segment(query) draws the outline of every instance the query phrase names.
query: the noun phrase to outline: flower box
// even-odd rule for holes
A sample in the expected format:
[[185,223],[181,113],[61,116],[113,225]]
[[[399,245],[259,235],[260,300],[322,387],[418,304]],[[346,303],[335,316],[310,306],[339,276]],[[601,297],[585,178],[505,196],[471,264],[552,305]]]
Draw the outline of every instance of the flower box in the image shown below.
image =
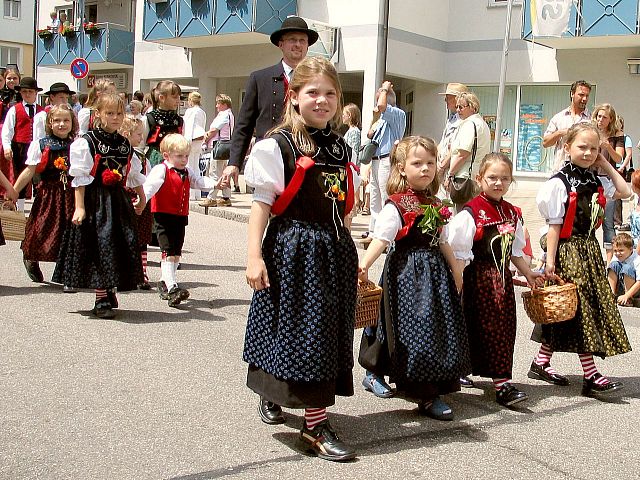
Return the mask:
[[75,38],[76,32],[73,27],[63,27],[61,31],[60,30],[61,35],[62,35],[68,38]]
[[51,39],[53,36],[53,32],[47,28],[43,29],[37,30],[37,34],[39,38],[46,39]]
[[96,24],[92,22],[88,22],[83,24],[83,28],[86,33],[91,34],[95,34],[99,33],[100,29],[97,24]]

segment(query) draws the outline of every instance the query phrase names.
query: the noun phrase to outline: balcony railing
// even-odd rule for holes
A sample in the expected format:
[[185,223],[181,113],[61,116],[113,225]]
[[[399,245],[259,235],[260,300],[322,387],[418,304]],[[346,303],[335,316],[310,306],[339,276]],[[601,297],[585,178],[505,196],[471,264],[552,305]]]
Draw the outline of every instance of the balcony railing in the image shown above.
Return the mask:
[[[143,40],[186,46],[208,46],[215,45],[215,40],[225,34],[232,34],[254,32],[268,35],[279,28],[286,16],[297,14],[297,2],[293,0],[175,0],[157,1],[145,0],[143,28]],[[210,42],[204,37],[210,37]]]
[[108,68],[120,65],[133,66],[135,42],[134,34],[123,27],[107,23],[97,23],[94,29],[84,31],[72,30],[65,34],[52,31],[48,34],[38,34],[37,43],[37,66],[68,66],[76,57],[84,57],[90,64],[92,69]]
[[[564,48],[596,48],[623,46],[640,45],[638,22],[640,1],[636,0],[579,0],[571,5],[567,29],[558,35],[540,34],[536,36],[533,27],[531,5],[535,0],[524,0],[522,38],[559,49]],[[545,15],[545,18],[553,18],[559,11],[556,3],[541,0],[535,2],[540,15]]]

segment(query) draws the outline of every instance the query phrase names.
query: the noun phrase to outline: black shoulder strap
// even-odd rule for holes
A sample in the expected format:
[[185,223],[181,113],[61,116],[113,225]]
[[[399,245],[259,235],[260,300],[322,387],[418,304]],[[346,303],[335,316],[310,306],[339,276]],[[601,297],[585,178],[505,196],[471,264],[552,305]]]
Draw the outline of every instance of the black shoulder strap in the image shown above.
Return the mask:
[[474,163],[477,151],[477,128],[475,122],[474,123],[472,119],[471,121],[474,129],[474,140],[471,155],[472,156],[470,165],[469,170],[469,175],[471,179],[472,171],[473,163]]

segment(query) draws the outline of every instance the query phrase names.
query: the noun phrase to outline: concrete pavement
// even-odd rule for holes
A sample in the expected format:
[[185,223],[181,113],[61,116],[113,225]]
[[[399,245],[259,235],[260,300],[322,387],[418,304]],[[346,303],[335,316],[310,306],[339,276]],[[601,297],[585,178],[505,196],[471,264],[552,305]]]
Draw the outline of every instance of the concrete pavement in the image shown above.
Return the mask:
[[[517,288],[519,322],[513,381],[531,396],[521,409],[510,410],[497,406],[489,379],[475,379],[478,387],[446,397],[457,418],[447,423],[418,416],[414,405],[399,399],[380,400],[361,389],[362,368],[354,366],[355,397],[339,398],[328,414],[341,436],[359,450],[358,460],[347,464],[336,464],[303,455],[294,446],[301,419],[300,411],[286,410],[287,424],[273,427],[260,423],[256,412],[257,398],[245,385],[246,366],[241,359],[245,323],[251,292],[244,280],[247,224],[212,215],[193,213],[187,231],[183,267],[178,272],[179,281],[191,291],[192,297],[177,309],[170,308],[152,291],[120,294],[120,316],[113,320],[97,320],[87,314],[93,303],[92,293],[62,294],[58,286],[31,283],[25,274],[17,241],[0,248],[3,265],[0,295],[0,479],[165,479],[184,480],[227,479],[386,478],[637,479],[640,388],[638,351],[596,362],[604,373],[626,383],[621,395],[607,402],[580,397],[581,371],[576,355],[557,354],[553,366],[570,377],[571,386],[558,387],[529,380],[525,373],[538,346],[528,340],[532,325],[523,312]],[[622,313],[633,347],[640,338],[640,310],[623,308]],[[249,195],[240,195],[233,207],[217,210],[215,215],[248,214]],[[159,278],[158,249],[150,251],[151,279]],[[50,279],[53,265],[43,264],[44,277]],[[356,218],[356,228],[362,229],[368,217]],[[379,259],[372,275],[378,275],[383,263]],[[357,330],[353,348],[356,353],[360,334]]]

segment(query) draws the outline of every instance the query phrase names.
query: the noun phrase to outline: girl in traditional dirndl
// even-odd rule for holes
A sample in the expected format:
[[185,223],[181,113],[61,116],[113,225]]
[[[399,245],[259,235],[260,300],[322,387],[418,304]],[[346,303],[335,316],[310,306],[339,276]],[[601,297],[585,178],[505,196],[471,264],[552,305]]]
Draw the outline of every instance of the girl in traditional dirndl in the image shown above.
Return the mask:
[[[148,245],[152,242],[153,220],[153,215],[151,211],[151,206],[148,202],[141,214],[135,218],[136,232],[141,255],[143,275],[144,279],[142,283],[138,285],[138,289],[147,290],[151,289],[147,269],[147,265]],[[138,119],[133,115],[127,114],[119,131],[120,134],[129,140],[133,150],[132,155],[136,157],[140,163],[142,175],[147,176],[149,169],[145,154],[138,150],[144,139],[144,129],[142,120]],[[135,189],[127,188],[133,203],[137,201],[138,195]]]
[[353,338],[357,277],[357,253],[345,220],[353,205],[353,196],[358,178],[350,161],[351,149],[330,127],[330,122],[339,121],[341,89],[335,68],[324,59],[306,57],[296,68],[289,86],[288,101],[283,123],[274,130],[270,137],[255,144],[245,169],[245,179],[255,190],[249,224],[247,282],[255,291],[249,312],[243,358],[249,364],[247,386],[260,395],[259,413],[262,420],[269,424],[285,423],[280,406],[304,409],[304,422],[299,439],[304,449],[328,460],[341,461],[355,458],[355,452],[338,438],[328,422],[326,408],[334,404],[336,395],[353,396]]
[[160,152],[160,144],[165,136],[172,133],[182,133],[184,123],[183,119],[177,112],[180,100],[181,89],[178,84],[170,80],[163,80],[158,83],[156,87],[152,90],[152,97],[154,105],[154,109],[146,114],[144,118],[146,145],[148,146],[147,157],[151,167],[153,167],[163,162],[162,154]]
[[441,230],[453,212],[434,196],[440,186],[437,177],[437,147],[434,141],[423,137],[411,136],[401,140],[391,155],[391,169],[387,189],[389,198],[377,219],[372,241],[359,265],[359,276],[362,281],[367,281],[369,268],[385,249],[393,245],[385,263],[382,285],[384,297],[375,337],[363,334],[359,358],[360,364],[379,377],[387,375],[396,385],[396,393],[418,404],[420,413],[441,420],[453,420],[452,409],[439,396],[460,390],[459,377],[470,373],[469,355],[467,334],[456,284],[461,285],[461,272]]
[[43,282],[43,277],[38,262],[55,262],[58,257],[65,230],[70,224],[74,209],[74,193],[69,175],[69,153],[71,144],[78,130],[78,123],[71,107],[67,104],[51,107],[46,116],[45,125],[45,137],[32,142],[27,153],[26,167],[15,182],[15,189],[20,192],[37,173],[40,179],[36,187],[37,191],[25,229],[25,238],[22,243],[23,259],[29,277],[36,282]]
[[541,275],[531,271],[530,267],[523,258],[523,252],[526,242],[520,210],[502,198],[507,192],[512,181],[512,163],[504,154],[490,153],[482,159],[477,177],[482,193],[467,203],[459,214],[449,224],[448,238],[459,262],[465,265],[463,279],[463,306],[470,342],[472,374],[492,378],[497,402],[508,407],[528,399],[527,394],[519,390],[511,383],[516,332],[516,317],[515,294],[509,265],[511,261],[525,277],[530,285],[542,284],[542,279],[536,280]]
[[564,149],[570,160],[562,169],[542,186],[537,196],[538,208],[548,224],[546,239],[547,260],[545,270],[548,276],[555,275],[577,286],[578,310],[574,318],[564,322],[536,326],[531,338],[542,345],[530,368],[529,377],[560,385],[569,385],[568,379],[554,370],[550,364],[551,355],[556,351],[577,353],[584,372],[582,394],[586,396],[605,396],[621,388],[623,383],[612,381],[599,373],[593,359],[594,355],[603,358],[632,351],[613,293],[608,283],[606,267],[594,232],[602,223],[606,199],[627,198],[631,192],[624,179],[599,152],[601,138],[597,128],[591,124],[579,123],[567,132]]
[[[0,185],[4,190],[4,196],[15,203],[18,198],[18,194],[15,190],[13,186],[1,170],[0,173]],[[5,238],[2,230],[2,226],[0,223],[0,246],[5,245]]]
[[117,307],[116,288],[121,291],[134,290],[143,280],[139,247],[135,229],[134,208],[125,187],[135,188],[138,194],[138,200],[135,206],[137,212],[141,212],[146,203],[142,186],[145,178],[141,173],[141,165],[131,154],[132,149],[127,139],[116,132],[124,119],[124,103],[117,95],[102,95],[96,105],[96,128],[74,141],[71,146],[69,175],[73,177],[75,208],[72,219],[73,226],[66,230],[53,277],[53,281],[72,288],[95,288],[96,300],[92,313],[99,318],[113,318]]

